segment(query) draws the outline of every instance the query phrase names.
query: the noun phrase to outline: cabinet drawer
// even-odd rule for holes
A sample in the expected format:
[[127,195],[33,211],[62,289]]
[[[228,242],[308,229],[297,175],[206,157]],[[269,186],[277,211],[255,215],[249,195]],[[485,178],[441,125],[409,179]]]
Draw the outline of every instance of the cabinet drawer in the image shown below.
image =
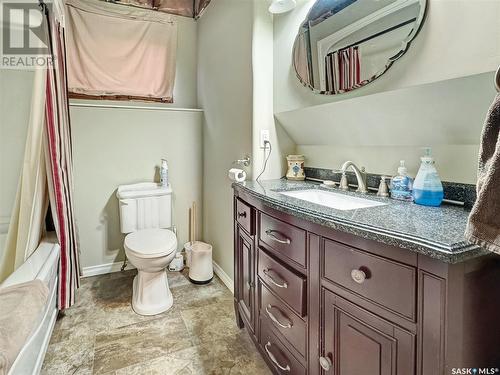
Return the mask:
[[306,268],[306,231],[269,216],[261,213],[260,216],[260,228],[259,239],[270,248],[278,252],[287,258]]
[[301,316],[306,316],[306,282],[305,278],[296,274],[275,260],[264,251],[259,248],[258,274],[267,287],[283,300],[294,310]]
[[235,214],[235,218],[237,221],[250,235],[254,235],[254,224],[253,211],[251,207],[239,199],[237,199],[236,202]]
[[296,358],[291,353],[281,341],[274,334],[271,327],[265,321],[261,321],[261,334],[260,341],[263,352],[264,355],[269,362],[273,364],[273,367],[278,374],[297,375],[306,375],[306,370]]
[[260,311],[261,319],[271,325],[284,336],[291,345],[304,357],[305,356],[307,331],[305,322],[299,317],[267,288],[267,287],[260,282],[261,292]]
[[324,247],[324,263],[322,272],[323,277],[348,289],[368,299],[373,302],[409,319],[415,322],[416,314],[416,272],[415,268],[358,250],[333,241],[325,240]]

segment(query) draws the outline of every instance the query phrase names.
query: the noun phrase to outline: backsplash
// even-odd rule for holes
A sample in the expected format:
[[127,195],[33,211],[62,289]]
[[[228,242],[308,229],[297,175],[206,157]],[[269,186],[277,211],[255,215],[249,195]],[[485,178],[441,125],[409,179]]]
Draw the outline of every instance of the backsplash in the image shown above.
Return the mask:
[[[444,199],[451,201],[459,202],[463,203],[465,208],[471,209],[476,199],[476,186],[472,184],[468,184],[443,181]],[[321,168],[305,167],[306,178],[318,180],[331,180],[338,183],[341,179],[342,173],[334,170]],[[372,190],[376,191],[378,189],[382,175],[377,174],[367,173],[367,187]],[[357,181],[354,173],[348,170],[346,174],[349,184],[357,186]]]

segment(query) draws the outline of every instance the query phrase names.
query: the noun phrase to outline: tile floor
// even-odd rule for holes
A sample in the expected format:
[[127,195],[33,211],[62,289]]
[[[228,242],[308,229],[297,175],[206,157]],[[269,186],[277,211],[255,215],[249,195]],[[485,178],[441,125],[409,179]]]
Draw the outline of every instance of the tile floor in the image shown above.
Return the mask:
[[234,318],[232,294],[219,279],[215,278],[209,285],[199,286],[190,283],[185,274],[168,272],[168,276],[174,299],[174,306],[167,312],[156,316],[146,317],[135,314],[130,305],[133,278],[137,272],[133,270],[82,279],[82,285],[78,292],[78,302],[58,318],[48,349],[42,371],[42,375],[93,374],[185,374],[208,375],[229,374],[266,375],[270,373],[245,330],[238,330]]

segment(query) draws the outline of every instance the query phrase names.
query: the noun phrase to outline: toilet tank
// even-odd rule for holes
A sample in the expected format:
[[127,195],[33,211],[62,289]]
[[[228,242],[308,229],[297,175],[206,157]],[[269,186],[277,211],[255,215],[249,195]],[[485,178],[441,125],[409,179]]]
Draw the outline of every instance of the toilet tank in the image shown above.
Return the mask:
[[156,183],[137,183],[139,184],[123,185],[118,187],[117,193],[117,197],[119,201],[120,223],[121,233],[129,233],[144,229],[165,228],[170,228],[172,224],[171,220],[172,202],[172,189],[170,187],[163,187]]

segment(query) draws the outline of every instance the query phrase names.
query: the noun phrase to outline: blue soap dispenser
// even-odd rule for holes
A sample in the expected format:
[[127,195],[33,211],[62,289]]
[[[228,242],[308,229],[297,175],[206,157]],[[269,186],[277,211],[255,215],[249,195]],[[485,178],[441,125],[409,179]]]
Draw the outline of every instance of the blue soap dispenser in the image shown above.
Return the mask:
[[412,188],[413,182],[412,178],[408,174],[407,169],[405,166],[405,161],[401,159],[400,164],[398,171],[398,175],[392,178],[391,183],[391,198],[399,200],[408,201],[413,201],[412,192]]
[[421,157],[421,165],[413,185],[413,194],[414,202],[420,205],[429,206],[440,206],[444,197],[443,187],[436,169],[434,165],[435,163],[433,158],[431,155],[431,148],[425,148],[425,156]]

